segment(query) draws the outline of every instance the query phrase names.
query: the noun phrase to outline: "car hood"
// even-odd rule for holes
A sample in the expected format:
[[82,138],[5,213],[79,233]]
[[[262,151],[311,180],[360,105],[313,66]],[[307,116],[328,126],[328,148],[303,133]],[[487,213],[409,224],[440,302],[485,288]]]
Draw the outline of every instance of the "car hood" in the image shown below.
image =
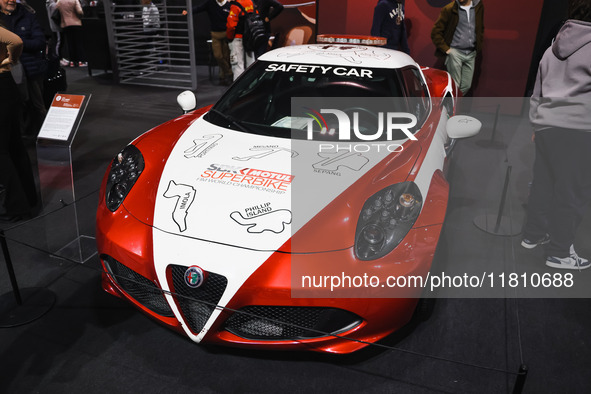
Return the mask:
[[[387,144],[375,145],[365,153],[365,147],[356,152],[351,144],[340,143],[338,152],[330,151],[330,144],[313,141],[303,141],[252,134],[218,127],[200,118],[190,125],[177,141],[167,160],[158,183],[153,222],[154,227],[167,233],[213,243],[260,251],[280,250],[302,228],[308,235],[302,238],[317,241],[292,243],[289,249],[293,252],[314,252],[352,247],[357,219],[364,202],[369,196],[363,184],[372,184],[376,177],[384,176],[382,167],[393,162],[399,154],[390,152]],[[333,234],[330,242],[318,242],[318,237],[312,235],[317,228],[322,232],[337,227],[343,235]],[[399,169],[401,182],[407,175],[417,155],[405,154],[404,164]],[[345,198],[344,191],[356,189]],[[329,209],[337,203],[340,209]]]

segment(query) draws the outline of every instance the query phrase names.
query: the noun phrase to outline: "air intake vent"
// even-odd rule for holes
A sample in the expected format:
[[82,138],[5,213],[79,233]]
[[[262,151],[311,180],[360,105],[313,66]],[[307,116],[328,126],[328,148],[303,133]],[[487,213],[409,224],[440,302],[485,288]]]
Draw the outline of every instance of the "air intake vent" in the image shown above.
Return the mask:
[[102,258],[108,271],[115,282],[122,290],[139,303],[154,312],[165,317],[175,317],[167,302],[162,291],[158,289],[156,284],[148,279],[122,264],[110,256],[103,255]]
[[232,315],[226,322],[225,329],[230,332],[246,339],[293,340],[328,336],[324,333],[336,334],[348,331],[362,322],[361,318],[350,312],[335,308],[315,307],[265,306],[247,306]]

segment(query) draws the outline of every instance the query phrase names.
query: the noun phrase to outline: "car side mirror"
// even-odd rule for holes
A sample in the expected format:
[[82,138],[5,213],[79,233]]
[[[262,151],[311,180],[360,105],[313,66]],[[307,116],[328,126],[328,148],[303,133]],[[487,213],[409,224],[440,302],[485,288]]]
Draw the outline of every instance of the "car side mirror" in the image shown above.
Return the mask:
[[479,133],[482,126],[482,123],[477,119],[470,116],[462,115],[451,116],[448,120],[446,128],[448,136],[453,139],[471,137]]
[[177,102],[185,114],[195,109],[197,104],[195,95],[192,91],[188,90],[181,92],[177,97]]

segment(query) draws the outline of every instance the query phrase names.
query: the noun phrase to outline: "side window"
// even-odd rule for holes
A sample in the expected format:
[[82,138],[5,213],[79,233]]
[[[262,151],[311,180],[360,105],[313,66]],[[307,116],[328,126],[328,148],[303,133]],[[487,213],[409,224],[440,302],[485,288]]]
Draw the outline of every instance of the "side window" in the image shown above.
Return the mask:
[[409,107],[409,112],[415,115],[418,121],[417,126],[417,130],[425,120],[430,110],[430,101],[427,87],[424,83],[419,70],[413,67],[408,67],[401,70],[402,77],[404,82],[407,95],[407,99]]

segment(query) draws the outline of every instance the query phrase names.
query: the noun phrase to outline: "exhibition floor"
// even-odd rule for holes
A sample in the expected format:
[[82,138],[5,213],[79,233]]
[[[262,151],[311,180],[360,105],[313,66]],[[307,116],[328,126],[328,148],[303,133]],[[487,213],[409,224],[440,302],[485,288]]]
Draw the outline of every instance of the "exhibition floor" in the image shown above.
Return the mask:
[[[176,102],[178,90],[113,84],[107,74],[89,77],[84,69],[68,69],[68,93],[92,96],[72,148],[74,189],[76,198],[75,220],[58,208],[44,209],[40,217],[25,223],[0,223],[0,229],[4,230],[20,288],[47,288],[57,299],[47,313],[31,323],[0,330],[0,393],[182,393],[271,392],[295,393],[324,392],[417,393],[500,393],[513,392],[521,365],[527,365],[524,393],[588,392],[591,382],[587,364],[591,357],[591,342],[587,336],[591,327],[591,299],[519,298],[507,290],[502,297],[438,298],[430,320],[412,324],[380,343],[348,356],[335,356],[312,353],[257,351],[198,345],[154,322],[128,304],[102,291],[99,259],[90,252],[84,264],[48,255],[48,238],[78,224],[79,234],[92,239],[100,181],[112,157],[131,140],[145,131],[182,113]],[[463,261],[494,265],[518,265],[546,272],[542,250],[527,251],[520,247],[520,236],[496,236],[476,228],[474,219],[498,210],[508,166],[511,174],[504,214],[512,230],[521,228],[534,151],[522,121],[510,116],[494,119],[494,111],[482,114],[484,125],[496,124],[495,135],[486,125],[479,136],[458,143],[450,170],[451,196],[445,225],[434,265],[439,272],[452,269],[449,263],[461,257]],[[200,67],[197,94],[198,107],[213,103],[226,89],[209,81],[207,67]],[[575,243],[579,254],[591,258],[591,215],[588,211]],[[3,258],[0,264],[0,301],[12,296],[12,289]],[[590,271],[574,273],[576,280],[590,278]],[[29,148],[33,161],[38,164],[35,148]]]

